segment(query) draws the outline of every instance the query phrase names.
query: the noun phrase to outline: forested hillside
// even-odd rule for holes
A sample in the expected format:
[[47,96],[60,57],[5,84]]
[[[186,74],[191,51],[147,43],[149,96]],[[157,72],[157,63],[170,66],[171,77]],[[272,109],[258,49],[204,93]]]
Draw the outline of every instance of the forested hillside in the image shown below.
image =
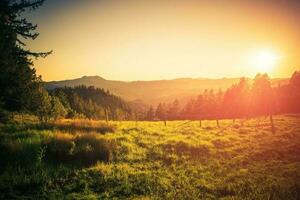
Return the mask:
[[69,87],[59,88],[49,91],[53,96],[57,96],[63,104],[67,111],[66,117],[70,118],[79,117],[92,119],[105,120],[128,120],[133,118],[133,113],[131,109],[128,104],[119,97],[112,95],[109,91],[105,91],[102,89],[91,87],[82,86],[78,86],[73,88]]
[[[138,100],[142,103],[154,106],[157,106],[160,102],[164,102],[168,103],[172,102],[176,98],[182,103],[186,103],[190,98],[195,96],[207,89],[219,90],[220,89],[225,90],[232,86],[233,84],[237,84],[239,82],[239,78],[223,78],[217,79],[201,78],[197,79],[187,78],[180,78],[172,80],[139,81],[133,81],[129,82],[121,81],[108,80],[98,76],[84,76],[84,77],[71,80],[57,81],[46,82],[45,85],[47,89],[59,88],[67,86],[68,87],[72,87],[80,85],[93,86],[97,88],[102,88],[108,90],[114,94],[119,96],[128,101],[134,101]],[[275,86],[279,84],[284,85],[289,81],[286,79],[271,79],[271,84]]]

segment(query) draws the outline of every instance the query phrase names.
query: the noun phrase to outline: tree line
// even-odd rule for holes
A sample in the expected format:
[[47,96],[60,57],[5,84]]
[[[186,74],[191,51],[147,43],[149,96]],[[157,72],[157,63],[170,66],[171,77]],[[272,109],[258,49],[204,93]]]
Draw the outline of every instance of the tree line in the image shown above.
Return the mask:
[[241,78],[239,82],[225,91],[220,90],[216,91],[207,89],[196,97],[189,100],[184,106],[180,106],[179,100],[175,100],[171,103],[160,103],[156,108],[150,107],[148,111],[144,114],[144,119],[149,120],[190,120],[213,119],[225,119],[248,118],[258,116],[270,116],[275,114],[294,113],[300,113],[300,105],[299,101],[300,97],[300,71],[296,71],[290,79],[288,84],[272,86],[270,78],[267,74],[257,74],[254,79]]
[[129,120],[133,118],[133,112],[129,105],[123,100],[119,97],[112,94],[109,91],[91,86],[88,87],[83,85],[81,86],[71,87],[57,88],[51,91],[49,91],[52,96],[57,97],[63,106],[66,111],[66,115],[63,117],[72,118],[78,118],[78,117],[91,119],[106,120]]

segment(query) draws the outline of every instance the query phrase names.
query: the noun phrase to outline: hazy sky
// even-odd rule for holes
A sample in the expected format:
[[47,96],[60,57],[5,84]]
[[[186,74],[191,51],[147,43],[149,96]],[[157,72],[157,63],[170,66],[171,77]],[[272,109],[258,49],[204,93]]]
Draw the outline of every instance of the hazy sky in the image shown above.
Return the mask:
[[[108,79],[132,80],[169,79],[183,77],[207,77],[211,78],[249,76],[254,76],[257,72],[266,70],[273,77],[289,77],[294,70],[300,69],[300,1],[294,0],[221,0],[194,1],[190,0],[133,1],[95,0],[49,0],[38,10],[30,14],[31,20],[39,25],[39,38],[29,43],[29,47],[34,50],[54,50],[53,54],[45,59],[35,60],[35,67],[44,80],[58,80],[75,78],[87,75],[98,75]],[[272,66],[267,69],[259,66],[268,62],[269,56],[272,60]],[[261,63],[259,56],[263,52],[268,55],[263,56]]]

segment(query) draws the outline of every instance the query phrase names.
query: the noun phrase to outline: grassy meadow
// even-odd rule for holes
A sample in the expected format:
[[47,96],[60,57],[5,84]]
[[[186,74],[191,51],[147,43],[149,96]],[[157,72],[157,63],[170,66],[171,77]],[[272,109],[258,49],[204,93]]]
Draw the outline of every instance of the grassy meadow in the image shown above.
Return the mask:
[[276,132],[272,133],[268,118],[260,118],[248,120],[243,123],[239,120],[220,120],[220,127],[216,126],[216,121],[202,121],[201,128],[199,121],[168,121],[166,126],[161,122],[110,122],[82,120],[62,120],[56,123],[40,124],[33,119],[29,120],[23,118],[0,126],[0,199],[250,199],[300,199],[300,116],[287,115],[274,117]]

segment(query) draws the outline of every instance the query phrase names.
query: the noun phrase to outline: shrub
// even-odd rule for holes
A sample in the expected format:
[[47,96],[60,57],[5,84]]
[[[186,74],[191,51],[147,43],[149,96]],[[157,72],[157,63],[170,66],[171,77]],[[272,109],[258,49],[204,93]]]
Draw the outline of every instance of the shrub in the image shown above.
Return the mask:
[[97,162],[98,161],[103,161],[107,162],[111,160],[111,153],[112,147],[109,143],[108,141],[103,138],[97,138],[97,135],[94,135],[91,134],[87,135],[83,135],[75,138],[75,142],[76,146],[74,154],[75,157],[82,163],[90,165]]
[[70,162],[72,161],[72,157],[75,146],[74,140],[72,135],[68,134],[64,134],[58,133],[52,138],[50,138],[47,142],[47,140],[43,142],[43,145],[46,146],[46,159],[52,161],[56,160],[59,162]]
[[83,165],[91,165],[99,161],[109,162],[111,159],[111,153],[113,149],[112,143],[107,140],[103,138],[99,138],[96,134],[90,134],[74,135],[63,133],[57,133],[56,136],[43,143],[46,147],[46,159],[50,161],[55,163],[59,162],[66,163],[75,163]]

